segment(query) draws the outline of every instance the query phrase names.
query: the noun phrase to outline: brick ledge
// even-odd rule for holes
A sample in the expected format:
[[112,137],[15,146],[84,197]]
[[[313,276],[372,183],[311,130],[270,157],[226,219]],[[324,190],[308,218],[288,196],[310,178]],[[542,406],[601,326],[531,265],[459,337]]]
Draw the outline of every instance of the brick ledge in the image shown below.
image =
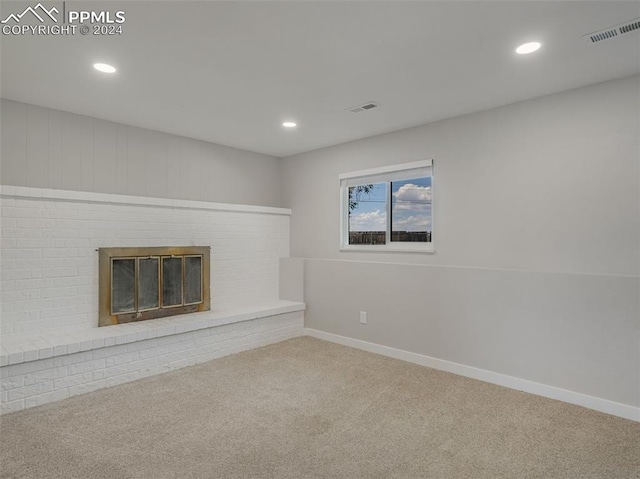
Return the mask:
[[139,322],[128,323],[79,331],[61,330],[48,333],[46,337],[31,333],[20,333],[3,335],[0,348],[0,367],[17,364],[123,344],[172,335],[245,321],[305,310],[305,303],[281,300],[277,300],[269,303],[221,311],[209,311]]
[[91,192],[5,185],[0,185],[0,197],[13,198],[25,198],[38,200],[69,201],[155,207],[164,207],[190,209],[226,211],[291,216],[291,209],[277,207],[223,203],[140,196],[125,195],[109,193],[97,193]]

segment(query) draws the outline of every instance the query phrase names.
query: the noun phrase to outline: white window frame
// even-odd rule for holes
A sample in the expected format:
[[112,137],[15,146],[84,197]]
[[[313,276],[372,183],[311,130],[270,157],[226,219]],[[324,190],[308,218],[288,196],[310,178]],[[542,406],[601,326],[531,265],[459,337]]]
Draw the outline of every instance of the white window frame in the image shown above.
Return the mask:
[[431,212],[431,229],[433,233],[434,199],[433,160],[429,159],[415,162],[344,173],[339,175],[340,185],[340,251],[379,252],[396,252],[435,253],[434,242],[391,242],[391,201],[386,201],[386,234],[387,242],[383,245],[349,245],[349,211],[348,192],[349,186],[356,182],[360,184],[388,182],[400,179],[404,174],[408,178],[424,176],[424,170],[428,168],[431,179],[432,207]]

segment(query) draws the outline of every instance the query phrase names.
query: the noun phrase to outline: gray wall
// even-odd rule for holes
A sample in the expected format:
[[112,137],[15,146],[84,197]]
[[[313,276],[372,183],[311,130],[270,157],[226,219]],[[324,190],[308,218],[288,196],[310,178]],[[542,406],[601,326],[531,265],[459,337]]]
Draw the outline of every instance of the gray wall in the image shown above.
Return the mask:
[[[286,158],[282,161],[283,205],[292,208],[292,256],[305,257],[306,327],[481,368],[630,405],[640,406],[640,186],[640,76],[596,85]],[[434,159],[434,254],[339,252],[339,173],[429,158]],[[368,325],[359,325],[358,311],[369,312]]]
[[269,156],[69,113],[2,99],[0,107],[1,123],[1,144],[0,183],[10,185],[182,199],[270,206],[281,206],[279,160]]

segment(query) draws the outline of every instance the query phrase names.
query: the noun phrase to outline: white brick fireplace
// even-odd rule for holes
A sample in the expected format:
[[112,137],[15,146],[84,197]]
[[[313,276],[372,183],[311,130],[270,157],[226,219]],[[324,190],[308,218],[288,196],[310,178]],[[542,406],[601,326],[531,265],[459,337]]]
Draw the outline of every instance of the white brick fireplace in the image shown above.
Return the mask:
[[[1,333],[2,412],[17,410],[208,360],[224,355],[303,334],[304,303],[279,300],[279,258],[289,256],[289,209],[7,186],[0,186],[0,196],[2,236],[0,292],[2,300]],[[121,247],[189,246],[208,244],[211,248],[211,311],[98,328],[98,247]]]

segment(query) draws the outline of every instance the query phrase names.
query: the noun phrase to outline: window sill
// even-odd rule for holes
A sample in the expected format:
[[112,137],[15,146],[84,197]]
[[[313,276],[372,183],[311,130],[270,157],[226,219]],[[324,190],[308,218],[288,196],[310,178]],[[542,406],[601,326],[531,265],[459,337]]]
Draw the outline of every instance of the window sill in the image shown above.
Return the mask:
[[422,245],[417,246],[412,244],[410,245],[404,244],[406,245],[374,245],[370,246],[362,245],[356,245],[340,246],[340,252],[360,252],[391,253],[418,253],[435,254],[435,249],[433,245],[434,244]]

